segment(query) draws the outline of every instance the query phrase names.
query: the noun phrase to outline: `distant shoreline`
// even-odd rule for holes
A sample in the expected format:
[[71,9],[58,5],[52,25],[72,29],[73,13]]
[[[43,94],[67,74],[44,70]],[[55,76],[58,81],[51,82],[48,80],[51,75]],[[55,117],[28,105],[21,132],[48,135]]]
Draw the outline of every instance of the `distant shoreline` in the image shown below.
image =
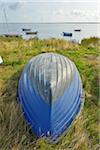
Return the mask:
[[[78,22],[80,23],[79,25],[77,21],[76,23],[74,22],[75,23],[69,22],[65,23],[64,21],[64,23],[60,22],[61,23],[25,23],[27,24],[23,23],[1,23],[0,26],[0,32],[1,36],[3,34],[15,34],[22,35],[24,39],[34,38],[34,35],[28,35],[24,32],[22,30],[23,28],[28,29],[29,29],[33,32],[38,31],[37,37],[41,39],[54,38],[61,38],[59,39],[64,38],[68,40],[74,40],[75,40],[79,42],[84,38],[87,37],[99,37],[99,31],[98,33],[99,24],[95,24],[95,21],[94,24],[90,24],[90,22],[86,24],[87,23],[82,24],[84,22]],[[63,36],[63,32],[72,33],[72,35],[71,39],[69,38],[71,37],[65,37]],[[81,32],[76,32],[73,30],[81,30]]]
[[0,24],[100,24],[100,22],[11,22],[5,23],[7,22],[0,22]]

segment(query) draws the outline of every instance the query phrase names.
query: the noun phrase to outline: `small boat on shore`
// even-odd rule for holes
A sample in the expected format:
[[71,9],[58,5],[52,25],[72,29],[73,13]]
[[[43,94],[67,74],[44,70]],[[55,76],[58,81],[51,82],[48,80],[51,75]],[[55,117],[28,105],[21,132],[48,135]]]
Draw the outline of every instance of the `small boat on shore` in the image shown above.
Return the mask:
[[37,35],[38,33],[38,31],[33,32],[29,31],[31,32],[26,32],[27,35]]
[[23,29],[21,30],[26,32],[27,31],[31,31],[31,29],[29,28],[21,28]]
[[4,37],[21,37],[21,35],[17,34],[3,34]]
[[63,31],[63,36],[70,36],[71,38],[72,34],[73,33],[64,32]]
[[81,32],[81,29],[76,29],[73,31],[77,32]]

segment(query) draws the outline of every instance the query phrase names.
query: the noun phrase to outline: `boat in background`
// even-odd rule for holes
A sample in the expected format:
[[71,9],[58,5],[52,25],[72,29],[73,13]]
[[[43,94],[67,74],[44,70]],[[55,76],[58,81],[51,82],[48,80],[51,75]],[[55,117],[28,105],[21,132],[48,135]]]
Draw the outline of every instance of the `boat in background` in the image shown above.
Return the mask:
[[31,31],[31,29],[29,28],[21,28],[23,29],[21,30],[26,32],[27,31]]
[[73,33],[64,32],[63,31],[63,36],[70,36],[71,38],[72,34]]
[[76,29],[73,31],[77,32],[81,32],[81,29]]
[[11,33],[7,34],[3,34],[3,37],[21,37],[23,35],[17,34],[12,34],[14,33],[10,34]]
[[38,31],[32,32],[31,30],[30,32],[26,32],[27,35],[37,35],[38,33]]

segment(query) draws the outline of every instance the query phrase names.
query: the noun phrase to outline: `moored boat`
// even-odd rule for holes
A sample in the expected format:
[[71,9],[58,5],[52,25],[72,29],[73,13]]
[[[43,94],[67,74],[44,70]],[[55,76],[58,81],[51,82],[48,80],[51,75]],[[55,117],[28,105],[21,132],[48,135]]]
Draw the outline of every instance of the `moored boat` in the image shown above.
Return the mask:
[[73,31],[77,32],[81,32],[81,29],[76,29]]
[[22,28],[22,31],[30,31],[32,29],[28,28]]
[[21,35],[19,34],[3,34],[4,37],[21,37]]
[[39,32],[37,31],[31,32],[30,30],[30,32],[26,32],[27,35],[35,35]]
[[64,32],[63,31],[63,36],[70,36],[71,38],[72,34],[73,33]]

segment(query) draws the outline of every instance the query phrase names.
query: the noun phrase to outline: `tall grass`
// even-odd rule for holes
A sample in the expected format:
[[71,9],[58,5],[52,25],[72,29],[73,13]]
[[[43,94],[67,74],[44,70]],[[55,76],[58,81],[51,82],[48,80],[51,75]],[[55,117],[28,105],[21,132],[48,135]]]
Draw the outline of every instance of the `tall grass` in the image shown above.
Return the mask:
[[[93,39],[93,38],[83,40],[80,45],[69,42],[64,40],[56,39],[41,40],[37,39],[30,40],[26,41],[20,38],[6,38],[0,37],[0,54],[3,58],[4,62],[0,67],[0,150],[48,150],[98,150],[99,148],[99,133],[98,135],[99,129],[99,114],[98,110],[99,106],[99,63],[99,53],[98,55],[99,47],[99,39],[97,38]],[[67,134],[62,138],[58,144],[54,145],[48,143],[43,139],[38,139],[32,132],[30,128],[27,124],[24,118],[23,113],[20,107],[20,105],[17,99],[17,88],[19,79],[22,71],[24,67],[28,60],[34,56],[46,52],[54,52],[59,53],[69,58],[74,61],[79,70],[81,76],[85,91],[85,101],[84,108],[79,118],[75,121]]]

